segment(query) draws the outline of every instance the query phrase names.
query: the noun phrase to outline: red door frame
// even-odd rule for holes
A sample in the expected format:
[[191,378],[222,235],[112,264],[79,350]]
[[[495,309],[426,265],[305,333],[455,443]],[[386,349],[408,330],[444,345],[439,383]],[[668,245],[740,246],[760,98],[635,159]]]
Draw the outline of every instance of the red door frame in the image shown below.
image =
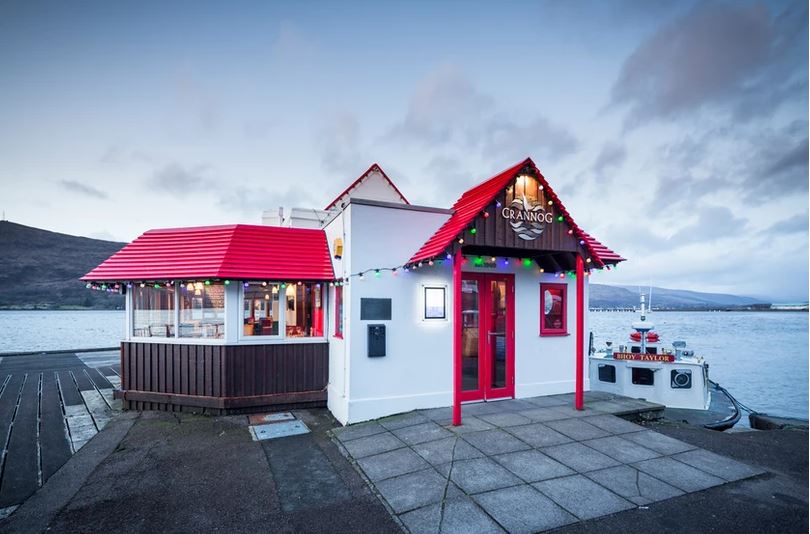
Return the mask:
[[[461,327],[459,326],[457,336],[458,349],[456,367],[459,376],[457,396],[461,402],[483,400],[507,398],[514,398],[514,330],[515,320],[514,275],[506,273],[489,273],[465,272],[460,274],[462,280],[477,280],[479,284],[479,297],[478,315],[479,319],[478,364],[479,388],[473,391],[461,391]],[[491,361],[494,356],[490,340],[489,331],[491,327],[492,308],[491,281],[502,281],[506,283],[506,342],[505,379],[506,385],[501,388],[492,388]],[[460,303],[454,319],[461,326],[461,308]]]

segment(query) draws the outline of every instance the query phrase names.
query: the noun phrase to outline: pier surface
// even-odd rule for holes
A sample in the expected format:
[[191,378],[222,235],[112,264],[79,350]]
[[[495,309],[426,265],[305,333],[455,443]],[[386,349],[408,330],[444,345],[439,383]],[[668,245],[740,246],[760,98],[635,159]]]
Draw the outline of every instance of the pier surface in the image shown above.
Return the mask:
[[120,401],[113,400],[112,389],[120,387],[120,373],[119,354],[116,350],[107,352],[73,353],[65,352],[0,357],[0,486],[0,517],[4,517],[45,483],[76,451],[80,449],[99,431],[104,428],[120,405]]
[[449,408],[410,413],[360,425],[340,427],[325,409],[293,412],[312,432],[264,441],[252,441],[246,416],[209,417],[182,413],[124,412],[118,415],[8,518],[0,522],[1,532],[152,532],[224,531],[345,532],[533,532],[556,528],[558,532],[630,533],[657,532],[807,532],[807,432],[792,430],[722,433],[681,425],[649,423],[640,426],[610,414],[646,408],[615,400],[593,400],[585,413],[573,413],[568,396],[557,399],[506,401],[465,407],[464,426],[452,428]]

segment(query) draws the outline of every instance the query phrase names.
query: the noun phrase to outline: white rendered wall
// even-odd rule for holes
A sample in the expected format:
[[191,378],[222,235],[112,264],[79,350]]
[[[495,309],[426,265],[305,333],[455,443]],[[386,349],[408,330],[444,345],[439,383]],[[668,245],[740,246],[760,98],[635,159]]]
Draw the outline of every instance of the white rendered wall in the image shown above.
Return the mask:
[[[345,419],[335,414],[342,423],[362,421],[414,409],[450,405],[452,398],[452,325],[450,321],[422,321],[421,285],[425,283],[447,285],[447,313],[452,310],[451,294],[452,272],[450,265],[412,272],[399,271],[396,277],[389,271],[382,271],[379,279],[372,273],[366,274],[364,282],[353,276],[343,293],[347,304],[344,326],[349,364],[347,415]],[[449,214],[355,204],[350,204],[347,209],[351,222],[351,272],[356,273],[367,269],[400,266],[424,243],[447,218]],[[392,302],[392,321],[360,321],[360,298],[390,298]],[[370,359],[367,354],[367,328],[369,324],[386,324],[386,357]]]
[[[340,421],[345,424],[348,418],[348,385],[349,361],[346,357],[346,348],[351,338],[351,333],[349,328],[351,313],[350,286],[343,286],[343,307],[344,311],[343,332],[343,338],[335,337],[334,288],[330,288],[331,318],[327,327],[329,350],[329,382],[327,390],[328,396],[327,406],[334,416]],[[349,210],[344,210],[324,226],[324,230],[330,251],[335,277],[341,279],[350,273],[350,266],[351,242],[347,237],[350,232],[351,218]],[[342,238],[344,245],[343,256],[339,259],[334,258],[335,248],[335,238]]]

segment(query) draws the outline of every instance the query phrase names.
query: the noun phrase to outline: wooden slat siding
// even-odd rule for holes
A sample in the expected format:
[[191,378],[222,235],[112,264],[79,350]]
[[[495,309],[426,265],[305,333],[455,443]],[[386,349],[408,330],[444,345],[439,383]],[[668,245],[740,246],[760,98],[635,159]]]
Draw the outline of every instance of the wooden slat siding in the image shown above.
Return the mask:
[[[184,399],[192,398],[223,399],[239,399],[233,406],[242,409],[263,405],[272,406],[282,403],[281,397],[269,397],[325,392],[328,381],[328,343],[305,343],[270,345],[179,345],[156,343],[124,342],[122,346],[122,385],[124,404],[128,409],[180,410]],[[217,407],[207,402],[205,409],[228,410],[227,403]],[[315,395],[305,401],[318,403],[325,399]],[[283,402],[294,405],[297,401],[290,397]],[[190,405],[199,407],[201,403],[194,401]],[[138,396],[142,393],[155,395]]]
[[[495,200],[484,209],[490,215],[486,217],[481,214],[473,220],[470,226],[476,228],[475,235],[466,230],[463,235],[464,242],[463,246],[521,249],[529,253],[537,253],[545,251],[554,251],[575,252],[582,249],[574,236],[568,234],[569,226],[567,222],[558,222],[555,217],[561,214],[556,209],[552,210],[555,220],[550,224],[546,224],[544,232],[534,240],[528,241],[520,239],[500,213],[503,207],[507,207],[505,190],[495,197],[502,204],[501,208],[495,208]],[[454,252],[460,245],[454,240],[450,245],[450,251]],[[548,210],[548,198],[543,194],[541,201]],[[516,249],[513,254],[518,253]]]

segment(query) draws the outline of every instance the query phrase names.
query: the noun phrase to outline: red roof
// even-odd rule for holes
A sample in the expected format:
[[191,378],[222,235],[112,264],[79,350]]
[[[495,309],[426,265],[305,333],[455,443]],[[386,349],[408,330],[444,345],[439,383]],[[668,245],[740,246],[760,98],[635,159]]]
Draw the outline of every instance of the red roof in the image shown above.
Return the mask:
[[405,204],[410,204],[406,198],[399,190],[393,182],[377,163],[373,163],[366,171],[351,184],[330,203],[326,206],[325,211],[327,211],[334,207],[340,200],[342,198],[352,190],[361,184],[372,172],[376,171],[380,173],[383,177],[399,196]]
[[150,230],[130,243],[82,278],[86,281],[164,280],[195,279],[275,280],[332,280],[334,276],[327,240],[323,230],[236,224],[232,225],[179,228]]
[[530,165],[535,170],[544,189],[559,210],[574,233],[585,245],[594,263],[599,266],[609,263],[617,263],[625,260],[617,254],[580,229],[532,160],[528,158],[465,192],[456,202],[452,208],[453,214],[437,231],[410,259],[410,264],[442,255],[453,240],[467,228],[474,218],[478,216],[526,165]]

